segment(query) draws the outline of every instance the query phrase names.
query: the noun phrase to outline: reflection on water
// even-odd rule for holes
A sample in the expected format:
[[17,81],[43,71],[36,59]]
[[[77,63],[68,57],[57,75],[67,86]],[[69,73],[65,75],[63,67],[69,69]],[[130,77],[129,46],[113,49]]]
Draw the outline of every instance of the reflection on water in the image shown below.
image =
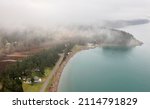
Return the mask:
[[132,51],[133,47],[102,47],[102,52],[106,54],[108,53],[112,53],[110,52],[115,53],[130,53],[128,52]]
[[118,56],[122,57],[130,54],[135,47],[134,48],[132,47],[102,47],[102,49],[101,53],[106,57],[113,57],[111,56],[116,57],[120,57]]
[[150,78],[149,80],[150,74],[150,68],[146,65],[150,65],[150,62],[147,62],[147,58],[143,58],[143,55],[141,55],[141,51],[139,47],[133,48],[124,48],[120,47],[122,48],[97,48],[80,52],[76,55],[72,59],[67,65],[62,75],[59,86],[59,91],[79,91],[77,92],[84,91],[104,91],[108,92],[113,91],[125,91],[129,92],[136,91],[150,91]]
[[[131,48],[123,47],[109,47],[97,48],[83,51],[75,55],[69,62],[66,66],[62,74],[59,85],[58,90],[59,91],[75,91],[79,92],[83,91],[102,92],[100,91],[109,92],[133,92],[133,91],[137,92],[141,91],[145,92],[150,91],[150,66],[149,68],[150,62],[150,56],[149,41],[145,41],[145,44],[141,46]],[[145,37],[145,39],[147,39],[147,35],[141,35],[139,30],[134,33],[139,32],[139,35],[142,36],[143,41]],[[142,31],[141,33],[143,33],[143,29]],[[148,31],[145,32],[148,33]]]
[[103,51],[119,51],[124,52],[129,51],[134,47],[121,47],[118,46],[114,47],[102,47]]

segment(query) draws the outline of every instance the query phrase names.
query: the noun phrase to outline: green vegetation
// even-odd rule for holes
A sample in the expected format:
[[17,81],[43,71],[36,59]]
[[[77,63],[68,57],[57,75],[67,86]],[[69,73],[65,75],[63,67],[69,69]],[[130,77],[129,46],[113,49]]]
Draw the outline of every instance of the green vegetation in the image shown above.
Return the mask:
[[39,92],[40,88],[42,87],[43,83],[38,83],[33,85],[29,84],[27,84],[23,83],[23,90],[26,92]]
[[[43,78],[45,78],[49,71],[44,69],[48,67],[52,68],[54,67],[60,56],[58,55],[63,52],[66,54],[71,50],[74,45],[75,44],[69,43],[66,44],[60,44],[48,50],[45,50],[35,55],[28,57],[20,62],[18,62],[15,64],[8,66],[8,68],[4,71],[2,81],[1,79],[2,87],[2,91],[16,91],[14,92],[23,91],[29,91],[31,88],[31,91],[38,91],[42,84],[43,83],[37,84],[35,84],[34,81],[35,81],[34,77],[37,76]],[[23,84],[23,80],[24,81],[28,81],[28,79],[30,79],[31,85]],[[23,85],[23,88],[22,86]]]
[[48,67],[49,68],[45,68],[45,72],[44,75],[37,75],[40,73],[33,72],[32,74],[33,78],[35,76],[41,77],[42,81],[41,83],[30,84],[24,83],[23,82],[23,86],[22,86],[24,91],[27,92],[39,92],[41,88],[43,85],[43,84],[47,78],[47,76],[51,74],[51,71],[52,69]]

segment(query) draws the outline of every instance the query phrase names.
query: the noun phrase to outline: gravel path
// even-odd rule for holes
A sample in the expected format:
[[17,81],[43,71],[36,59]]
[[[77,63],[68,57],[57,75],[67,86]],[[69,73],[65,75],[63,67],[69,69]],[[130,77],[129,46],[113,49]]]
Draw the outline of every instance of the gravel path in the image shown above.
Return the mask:
[[49,83],[50,80],[51,82],[52,77],[53,77],[57,70],[59,68],[62,61],[64,57],[64,53],[63,55],[62,53],[58,61],[53,69],[49,75],[47,79],[43,85],[40,90],[40,92],[44,92],[46,89]]

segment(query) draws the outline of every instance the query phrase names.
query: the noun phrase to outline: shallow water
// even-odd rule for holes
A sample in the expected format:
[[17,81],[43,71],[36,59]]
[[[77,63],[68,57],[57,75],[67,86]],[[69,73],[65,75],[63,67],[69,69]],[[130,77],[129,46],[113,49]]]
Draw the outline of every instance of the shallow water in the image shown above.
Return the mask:
[[76,91],[80,92],[85,91],[100,92],[98,91],[114,92],[119,91],[123,92],[142,91],[150,91],[150,38],[150,34],[149,27],[150,29],[150,24],[146,24],[142,25],[139,25],[122,28],[120,29],[131,33],[132,34],[138,39],[144,42],[145,43],[141,46],[136,47],[132,48],[116,48],[118,49],[112,48],[98,48],[87,50],[82,51],[76,54],[68,63],[64,69],[64,70],[61,77],[58,89],[58,91]]

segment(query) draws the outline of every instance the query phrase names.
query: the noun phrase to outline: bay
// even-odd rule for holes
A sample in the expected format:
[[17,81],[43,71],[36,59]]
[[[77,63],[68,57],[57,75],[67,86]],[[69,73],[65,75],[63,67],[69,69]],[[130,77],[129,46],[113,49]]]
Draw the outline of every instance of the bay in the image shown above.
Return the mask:
[[142,46],[138,46],[133,48],[103,48],[99,47],[94,49],[86,50],[80,52],[73,56],[67,64],[64,69],[61,76],[58,88],[58,91],[65,92],[149,92],[150,90],[150,38],[150,34],[149,27],[150,29],[150,24],[142,24],[144,25],[139,25],[126,27],[119,29],[130,33],[134,35],[136,38],[144,43]]

